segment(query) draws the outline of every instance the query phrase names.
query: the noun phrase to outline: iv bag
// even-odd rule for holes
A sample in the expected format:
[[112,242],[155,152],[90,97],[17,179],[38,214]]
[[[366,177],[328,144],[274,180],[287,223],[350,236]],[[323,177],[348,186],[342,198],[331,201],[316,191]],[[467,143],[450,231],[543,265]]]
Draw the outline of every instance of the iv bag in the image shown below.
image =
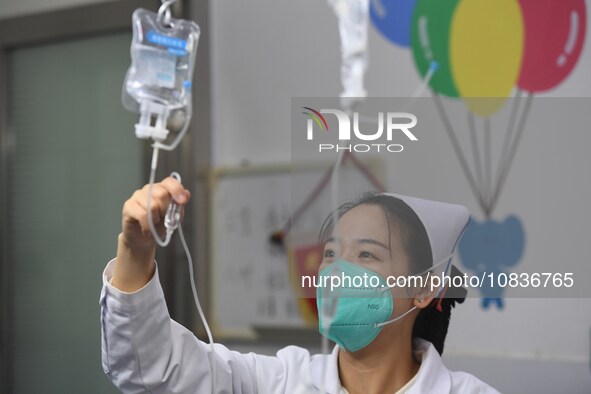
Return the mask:
[[341,68],[341,79],[343,87],[343,91],[341,94],[341,105],[346,110],[351,110],[352,106],[363,98],[367,96],[363,80],[368,63],[367,48],[367,35],[369,15],[369,0],[328,0],[329,5],[332,7],[338,19],[340,37],[341,41],[341,53],[342,57]]
[[[199,27],[195,22],[179,19],[170,18],[165,24],[158,14],[144,9],[137,9],[133,14],[132,20],[133,26],[133,38],[131,46],[131,64],[126,75],[122,91],[122,103],[127,110],[141,114],[140,122],[141,130],[155,128],[150,125],[150,117],[157,117],[156,129],[161,129],[162,133],[158,133],[161,140],[167,135],[166,124],[167,118],[171,111],[185,108],[185,115],[190,117],[188,109],[191,104],[190,96],[195,58],[200,31]],[[155,137],[147,134],[140,136],[136,125],[136,133],[140,138]]]

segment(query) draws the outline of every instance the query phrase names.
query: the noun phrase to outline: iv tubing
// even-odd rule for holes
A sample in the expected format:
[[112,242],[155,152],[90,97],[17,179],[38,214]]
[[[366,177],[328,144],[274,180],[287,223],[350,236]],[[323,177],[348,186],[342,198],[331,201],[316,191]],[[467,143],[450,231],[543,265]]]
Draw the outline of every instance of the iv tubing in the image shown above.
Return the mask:
[[190,124],[190,120],[192,116],[192,103],[191,96],[188,92],[187,96],[187,100],[188,100],[186,108],[185,122],[181,130],[175,138],[171,144],[167,145],[157,141],[153,145],[154,149],[160,149],[168,151],[174,150],[178,145],[186,133],[188,129]]
[[[200,318],[206,331],[210,348],[210,362],[212,374],[212,393],[215,393],[216,366],[214,345],[213,338],[209,325],[206,319],[199,301],[194,278],[194,274],[192,258],[189,249],[185,240],[181,224],[179,223],[178,227],[180,239],[184,249],[187,259],[189,268],[191,289],[194,301]],[[166,229],[166,236],[163,241],[159,236],[154,225],[151,210],[151,202],[152,192],[158,160],[158,147],[154,146],[150,172],[147,207],[148,221],[153,238],[158,245],[165,247],[169,244],[172,234],[174,230]],[[180,177],[176,172],[170,175],[180,181]]]
[[197,308],[201,321],[202,321],[208,337],[210,349],[210,362],[212,373],[212,393],[215,393],[216,366],[215,349],[212,334],[208,323],[203,312],[198,296],[195,283],[194,276],[193,264],[191,255],[183,234],[182,226],[179,222],[179,234],[187,259],[189,268],[191,288],[195,304]]
[[162,247],[166,247],[169,243],[173,232],[166,228],[166,235],[164,240],[160,238],[155,227],[153,222],[153,218],[151,210],[151,204],[153,187],[158,159],[158,147],[154,146],[151,165],[148,194],[147,204],[147,208],[148,222],[152,235],[156,243]]

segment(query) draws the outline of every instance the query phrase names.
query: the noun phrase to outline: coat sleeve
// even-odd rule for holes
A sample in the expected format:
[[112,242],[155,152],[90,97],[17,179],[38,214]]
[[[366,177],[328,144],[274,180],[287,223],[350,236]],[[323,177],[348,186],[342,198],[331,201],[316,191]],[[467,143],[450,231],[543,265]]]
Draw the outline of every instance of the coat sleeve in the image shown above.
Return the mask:
[[[100,298],[101,316],[101,327],[102,367],[107,376],[122,393],[185,394],[204,393],[208,394],[212,392],[212,376],[210,360],[211,351],[209,345],[200,341],[188,330],[169,317],[157,271],[154,276],[145,287],[133,293],[125,293],[118,290],[109,283],[111,277],[114,259],[107,266],[103,275],[103,285]],[[257,393],[257,356],[253,354],[241,354],[216,344],[215,349],[216,375],[216,392],[233,393]],[[281,364],[278,359],[274,366],[281,371]]]

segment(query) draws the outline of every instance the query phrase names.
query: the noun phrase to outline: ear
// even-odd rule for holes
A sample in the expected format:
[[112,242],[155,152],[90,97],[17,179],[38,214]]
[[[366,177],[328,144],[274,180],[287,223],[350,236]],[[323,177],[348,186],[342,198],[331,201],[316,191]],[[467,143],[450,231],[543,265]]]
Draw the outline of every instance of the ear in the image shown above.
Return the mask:
[[419,294],[413,300],[413,305],[415,306],[419,309],[423,309],[430,305],[434,298],[433,295],[428,296]]
[[431,289],[428,287],[423,287],[425,288],[415,289],[415,293],[413,303],[417,308],[422,309],[428,306],[433,300],[436,296],[438,292],[438,288]]

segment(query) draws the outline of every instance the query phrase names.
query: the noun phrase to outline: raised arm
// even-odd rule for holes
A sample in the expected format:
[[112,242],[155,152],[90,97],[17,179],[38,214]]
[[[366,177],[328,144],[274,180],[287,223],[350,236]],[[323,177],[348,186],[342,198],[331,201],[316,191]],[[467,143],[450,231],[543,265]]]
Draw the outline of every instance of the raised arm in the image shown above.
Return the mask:
[[[108,264],[103,275],[103,288],[101,294],[102,366],[109,379],[124,393],[212,393],[211,353],[210,347],[196,338],[193,333],[171,319],[168,313],[154,260],[156,246],[148,224],[147,206],[148,186],[136,191],[124,205],[122,215],[122,231],[119,235],[117,257]],[[257,391],[255,375],[255,356],[236,353],[216,344],[217,377],[215,387],[217,392],[252,393]],[[165,213],[172,198],[182,206],[190,200],[190,193],[172,177],[153,185],[150,207],[155,225],[161,236],[165,230],[163,225]]]
[[[211,393],[214,387],[216,393],[307,393],[312,391],[304,388],[309,381],[308,373],[309,353],[303,348],[286,348],[273,357],[234,352],[219,344],[215,344],[216,379],[213,385],[210,346],[198,340],[193,333],[170,318],[158,276],[158,271],[154,260],[155,246],[148,223],[147,207],[148,185],[135,193],[125,204],[123,210],[122,231],[118,239],[117,257],[108,263],[103,275],[103,286],[100,299],[102,339],[102,366],[109,379],[124,393],[180,394]],[[165,230],[163,224],[167,208],[172,198],[179,204],[187,204],[191,195],[174,178],[166,178],[163,182],[154,184],[150,206],[157,229],[162,237]]]

